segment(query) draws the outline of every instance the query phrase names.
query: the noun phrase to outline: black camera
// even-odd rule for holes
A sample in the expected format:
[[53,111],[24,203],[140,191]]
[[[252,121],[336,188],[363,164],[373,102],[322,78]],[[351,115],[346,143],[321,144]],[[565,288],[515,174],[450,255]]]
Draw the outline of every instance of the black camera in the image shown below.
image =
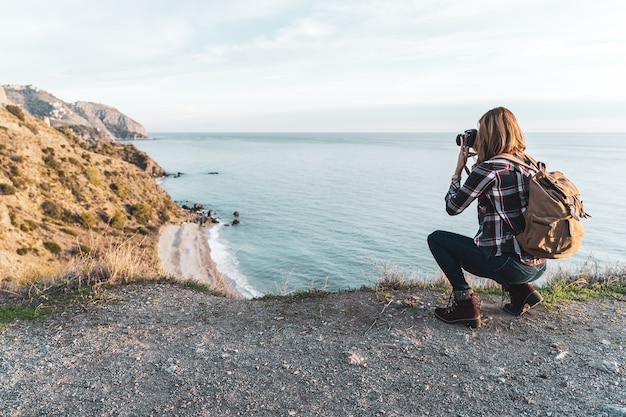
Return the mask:
[[464,131],[464,133],[457,135],[456,140],[456,145],[461,146],[463,142],[462,140],[465,139],[465,145],[469,147],[473,147],[477,134],[477,129],[469,129]]

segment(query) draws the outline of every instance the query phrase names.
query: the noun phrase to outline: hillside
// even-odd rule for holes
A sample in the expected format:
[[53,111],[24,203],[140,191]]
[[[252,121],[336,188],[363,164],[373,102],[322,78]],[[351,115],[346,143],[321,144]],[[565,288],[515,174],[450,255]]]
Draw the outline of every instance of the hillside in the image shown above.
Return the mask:
[[31,274],[50,273],[70,264],[75,257],[98,246],[129,243],[148,264],[153,263],[159,230],[164,223],[181,219],[186,215],[156,183],[155,178],[166,173],[145,154],[132,145],[105,141],[85,141],[66,126],[55,128],[15,106],[1,106],[0,111],[0,284]]
[[112,107],[101,104],[82,101],[67,103],[48,92],[34,86],[10,85],[0,85],[0,105],[12,104],[20,107],[32,115],[44,120],[53,127],[67,127],[85,141],[113,141],[117,139],[144,139],[148,138],[145,128],[138,122]]

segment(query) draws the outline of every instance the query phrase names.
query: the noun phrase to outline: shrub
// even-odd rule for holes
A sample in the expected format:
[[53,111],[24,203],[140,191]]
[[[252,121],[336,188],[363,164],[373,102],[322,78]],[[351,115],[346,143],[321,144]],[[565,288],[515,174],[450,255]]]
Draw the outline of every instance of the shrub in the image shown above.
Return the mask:
[[149,222],[151,218],[151,213],[152,209],[150,205],[144,202],[140,202],[131,206],[131,214],[136,218],[139,223],[145,224]]
[[59,254],[62,250],[61,246],[54,242],[48,241],[47,241],[43,243],[43,246],[49,251],[54,254]]
[[89,212],[83,212],[80,216],[79,223],[80,223],[82,227],[87,229],[92,228],[95,224],[95,217],[93,213]]
[[44,164],[49,167],[52,169],[57,170],[60,168],[60,164],[55,159],[53,154],[49,154],[51,155],[46,155],[43,159]]
[[69,235],[74,236],[78,236],[78,234],[75,230],[68,228],[62,228],[61,231]]
[[41,207],[44,214],[54,219],[61,219],[63,215],[63,209],[56,203],[52,201],[48,200],[47,200],[42,203]]
[[16,253],[21,256],[22,256],[27,254],[29,249],[27,248],[18,248],[16,251]]
[[81,244],[74,247],[70,250],[71,255],[76,256],[81,256],[86,257],[91,255],[91,253],[92,249],[88,246],[84,245]]
[[125,221],[125,217],[123,213],[119,210],[116,210],[113,216],[111,217],[110,222],[111,227],[115,228],[116,229],[122,229],[124,226]]
[[38,224],[33,221],[29,219],[30,220],[26,220],[25,223],[20,226],[20,228],[22,231],[27,232],[35,230],[39,227]]
[[20,121],[25,121],[25,114],[23,110],[18,106],[14,105],[7,105],[6,108],[9,112],[16,116]]
[[99,186],[101,182],[100,173],[96,168],[89,168],[85,174],[89,183],[95,186]]
[[16,193],[16,190],[14,186],[9,184],[0,183],[0,195],[12,195]]
[[110,188],[119,198],[123,199],[127,197],[128,192],[127,188],[125,184],[113,183],[111,185],[110,183]]

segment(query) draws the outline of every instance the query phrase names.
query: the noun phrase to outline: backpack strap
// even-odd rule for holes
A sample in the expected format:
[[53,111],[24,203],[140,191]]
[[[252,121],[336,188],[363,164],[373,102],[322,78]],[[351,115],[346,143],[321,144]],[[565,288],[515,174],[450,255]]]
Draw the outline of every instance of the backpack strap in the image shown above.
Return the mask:
[[[501,153],[503,154],[498,154],[489,159],[490,161],[494,161],[499,159],[503,159],[521,166],[523,166],[529,170],[533,175],[540,171],[545,171],[545,164],[537,161],[533,158],[525,154],[524,156],[526,160],[524,160],[517,156],[512,154],[506,153]],[[514,231],[514,227],[509,219],[501,215],[502,220],[507,224],[512,231]],[[493,204],[490,198],[489,201]]]
[[494,156],[490,160],[498,159],[499,158],[504,159],[525,167],[532,171],[532,172],[545,171],[545,164],[536,160],[530,156],[524,153],[524,159],[512,154],[507,153],[503,153]]

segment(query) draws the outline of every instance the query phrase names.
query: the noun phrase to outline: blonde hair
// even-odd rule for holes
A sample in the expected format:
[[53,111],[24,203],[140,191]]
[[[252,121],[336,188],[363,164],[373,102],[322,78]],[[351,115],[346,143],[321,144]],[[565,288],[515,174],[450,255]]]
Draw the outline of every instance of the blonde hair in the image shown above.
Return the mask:
[[503,153],[508,153],[523,157],[526,147],[523,135],[514,114],[509,110],[503,107],[497,107],[488,111],[480,118],[479,123],[477,136],[473,147],[477,154],[478,158],[478,163],[485,161],[496,155]]

